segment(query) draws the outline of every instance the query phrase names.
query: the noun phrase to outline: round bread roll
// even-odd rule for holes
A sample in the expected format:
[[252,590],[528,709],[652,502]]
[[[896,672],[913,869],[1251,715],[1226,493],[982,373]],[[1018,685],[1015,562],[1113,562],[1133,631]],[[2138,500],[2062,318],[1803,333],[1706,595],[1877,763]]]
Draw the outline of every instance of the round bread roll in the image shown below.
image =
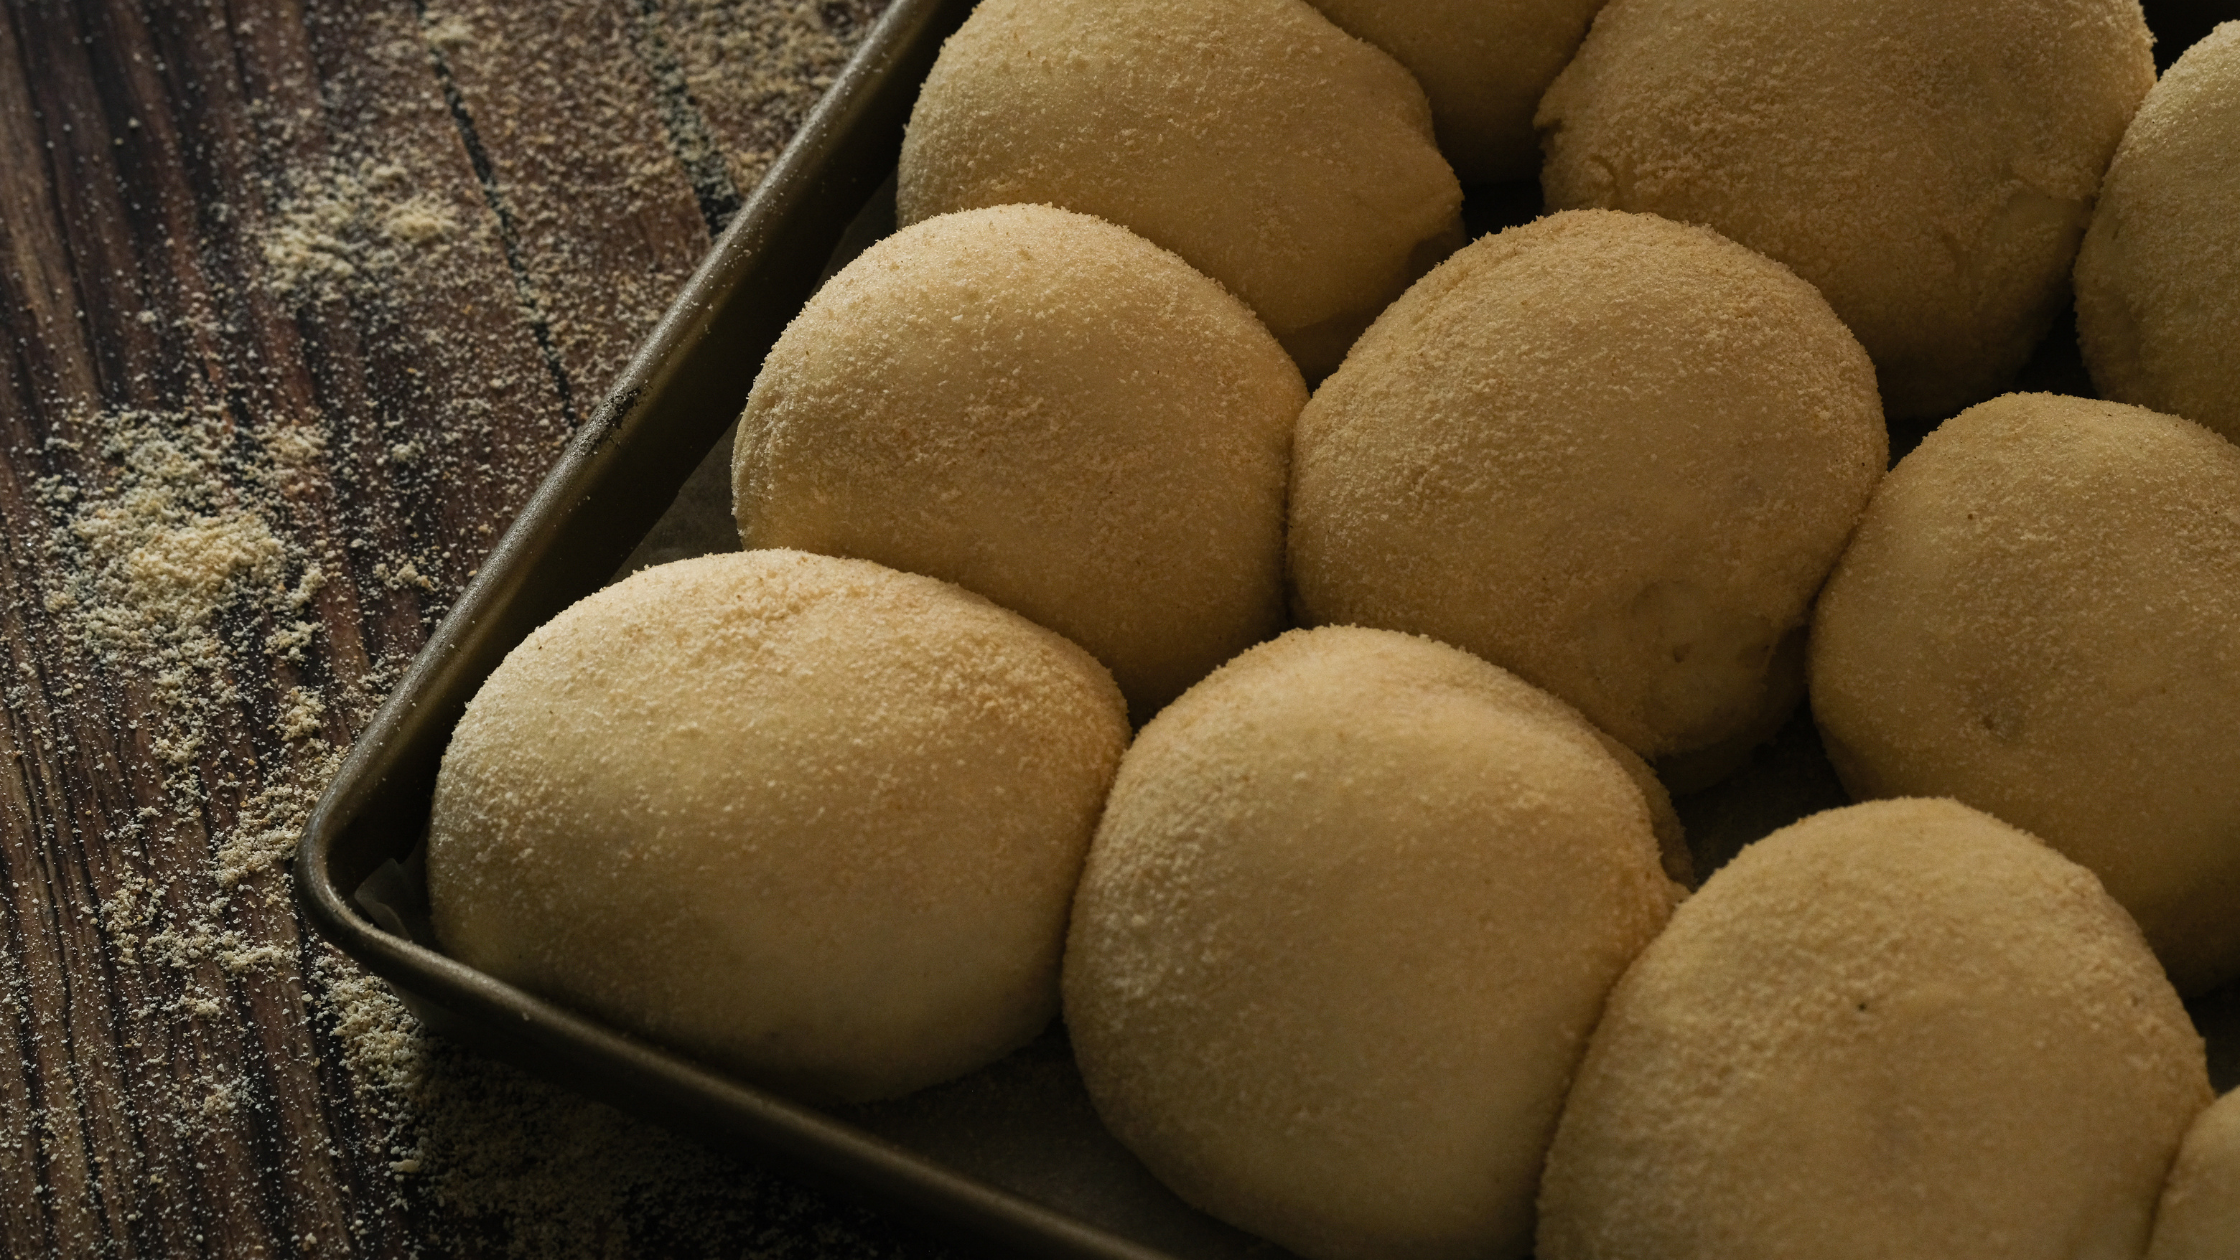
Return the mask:
[[2197,1118],[2187,1133],[2161,1198],[2147,1260],[2240,1260],[2240,1090],[2222,1096]]
[[1783,267],[1706,231],[1643,215],[1596,211],[1561,214],[1475,242],[1413,288],[1381,318],[1301,414],[1294,452],[1289,558],[1301,621],[1371,625],[1422,633],[1465,648],[1554,693],[1647,758],[1700,754],[1697,766],[1668,762],[1692,785],[1775,728],[1800,691],[1801,638],[1788,645],[1882,472],[1888,451],[1869,361],[1817,294]]
[[1347,35],[1299,0],[984,0],[942,50],[918,97],[901,152],[896,201],[902,224],[972,207],[1042,201],[1111,219],[1176,253],[1249,304],[1311,379],[1327,374],[1380,309],[1462,240],[1459,185],[1434,144],[1430,107],[1410,74],[1388,55]]
[[2110,168],[2076,262],[2075,285],[2080,344],[2093,381],[2102,396],[2185,417],[2240,442],[2240,161],[2240,22],[2226,22],[2185,52],[2155,86],[2134,117]]
[[1531,179],[1537,172],[1541,156],[1533,127],[1534,110],[1546,88],[1576,51],[1603,0],[1309,0],[1339,27],[1392,54],[1418,79],[1430,101],[1439,148],[1463,183]]
[[1853,797],[1949,795],[2026,829],[2095,872],[2140,925],[2181,991],[2193,994],[2240,974],[2240,449],[2189,422],[2120,404],[2044,395],[2008,395],[1968,410],[1937,429],[1886,478],[1817,607],[1811,647],[1811,699],[1829,756]]
[[966,1072],[1030,1039],[1056,1011],[1059,958],[1071,889],[1128,732],[1121,697],[1101,666],[1058,636],[953,586],[859,561],[768,551],[714,556],[650,568],[577,604],[524,640],[488,679],[455,729],[437,780],[427,855],[429,895],[438,940],[461,963],[756,1079],[811,1095],[858,1101],[895,1095]]
[[1082,1075],[1107,1126],[1185,1200],[1314,1260],[1360,1257],[1521,1257],[1530,1250],[1534,1187],[1564,1089],[1612,981],[1662,924],[1680,891],[1662,875],[1644,795],[1576,712],[1505,673],[1448,646],[1380,630],[1295,630],[1228,663],[1144,728],[1123,763],[1077,895],[1065,966],[1065,1015]]
[[2129,119],[2154,80],[2149,33],[2136,0],[1825,0],[1612,0],[1539,106],[1545,197],[1550,208],[1594,206],[1651,212],[1704,225],[1789,265],[1818,288],[1877,364],[1884,407],[1895,420],[1943,417],[2004,387],[2069,298],[2066,279],[2103,173]]
[[2202,1042],[2131,922],[2089,873],[2014,828],[1949,801],[1875,802],[1817,814],[1747,848],[1682,907],[1614,989],[1564,1109],[1540,1195],[1539,1259],[1776,1260],[1948,1256],[2001,1260],[2137,1257],[2145,1249],[2162,1181],[2189,1123],[2211,1097]]
[[1307,394],[1296,368],[1243,306],[1171,254],[1112,224],[1046,206],[1006,206],[928,220],[877,244],[826,285],[785,331],[759,373],[739,425],[733,469],[735,507],[744,544],[855,556],[956,582],[1067,636],[1110,667],[1140,721],[1224,660],[1282,628],[1283,509],[1291,428]]

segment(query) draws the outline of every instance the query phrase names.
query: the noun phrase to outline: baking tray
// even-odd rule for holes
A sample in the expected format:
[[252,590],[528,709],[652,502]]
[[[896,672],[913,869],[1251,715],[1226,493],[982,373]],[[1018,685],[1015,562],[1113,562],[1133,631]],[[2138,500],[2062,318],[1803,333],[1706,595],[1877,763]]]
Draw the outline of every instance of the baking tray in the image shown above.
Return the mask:
[[[850,1109],[803,1105],[606,1026],[455,962],[432,947],[419,854],[437,770],[452,727],[486,676],[533,629],[620,574],[648,563],[737,546],[728,530],[728,433],[767,349],[828,273],[892,227],[892,176],[905,120],[942,40],[964,21],[972,0],[895,0],[517,518],[357,742],[310,820],[294,866],[301,902],[318,931],[391,985],[428,1028],[589,1096],[889,1212],[980,1253],[1115,1260],[1239,1260],[1288,1254],[1191,1209],[1157,1183],[1096,1121],[1060,1028],[980,1073],[888,1103]],[[1700,873],[1715,868],[1744,843],[1800,816],[1845,801],[1803,712],[1739,775],[1680,803]],[[2240,1076],[2240,985],[2193,1004],[2197,1021],[2211,1030],[2212,1073],[2220,1090]],[[1471,189],[1464,213],[1472,237],[1538,213],[1536,186]],[[2077,391],[2073,336],[2058,328],[2029,374]],[[2146,8],[2181,30],[2221,5],[2168,0]]]
[[486,676],[537,626],[610,580],[634,553],[710,550],[689,528],[654,530],[697,465],[722,465],[720,439],[739,412],[763,356],[827,271],[853,223],[852,250],[880,235],[905,120],[942,41],[964,21],[971,0],[895,0],[622,374],[611,396],[582,427],[359,738],[309,821],[294,867],[301,903],[317,930],[393,987],[430,1030],[720,1148],[757,1156],[789,1174],[883,1209],[981,1253],[1116,1260],[1223,1260],[1283,1253],[1179,1203],[1097,1124],[1059,1029],[990,1069],[889,1104],[850,1109],[808,1107],[606,1026],[453,961],[432,947],[418,856],[437,770],[452,727]]

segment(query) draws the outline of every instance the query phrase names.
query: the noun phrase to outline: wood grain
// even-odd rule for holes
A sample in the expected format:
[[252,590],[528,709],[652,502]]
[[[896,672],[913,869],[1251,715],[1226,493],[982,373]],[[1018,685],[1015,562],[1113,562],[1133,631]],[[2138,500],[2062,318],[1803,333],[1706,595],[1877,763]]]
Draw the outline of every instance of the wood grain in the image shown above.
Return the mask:
[[487,162],[486,187],[504,217],[527,300],[550,333],[555,366],[580,412],[596,406],[609,383],[708,248],[712,238],[686,169],[672,148],[656,77],[638,53],[651,19],[608,0],[562,0],[537,6],[434,2],[427,10],[441,62]]
[[[228,441],[302,428],[325,444],[277,521],[299,563],[332,573],[317,599],[319,658],[309,669],[261,649],[278,628],[266,610],[227,606],[211,632],[231,650],[187,682],[232,698],[183,706],[127,660],[43,620],[31,599],[13,600],[10,636],[37,682],[10,695],[6,736],[25,772],[11,788],[6,857],[31,1047],[24,1089],[37,1141],[38,1222],[9,1220],[10,1254],[328,1254],[394,1193],[384,1170],[353,1168],[329,1136],[351,1101],[304,1012],[304,940],[278,868],[244,888],[220,885],[215,852],[254,795],[322,761],[274,733],[273,700],[318,673],[336,743],[378,693],[377,668],[410,655],[422,632],[424,590],[366,570],[447,525],[506,511],[548,457],[557,428],[535,411],[552,383],[526,337],[457,326],[460,291],[508,281],[503,259],[460,259],[419,287],[322,310],[294,302],[272,283],[263,243],[278,193],[326,149],[424,154],[428,186],[454,189],[461,215],[487,214],[426,65],[365,50],[410,49],[418,19],[409,11],[239,16],[210,7],[151,12],[112,5],[11,11],[17,113],[29,115],[46,161],[12,169],[12,201],[42,203],[43,214],[10,215],[8,310],[30,307],[13,385],[6,587],[20,593],[55,590],[53,536],[70,525],[22,483],[46,477],[96,496],[124,480],[100,417],[138,409]],[[434,397],[484,395],[506,359],[526,390],[495,433],[505,464],[418,486],[397,475],[369,435],[436,411]],[[220,513],[241,505],[222,483],[191,509]]]
[[[728,194],[666,39],[710,34],[649,0],[574,0],[555,6],[400,0],[10,1],[0,7],[0,881],[0,1254],[124,1256],[463,1255],[517,1251],[509,1221],[462,1218],[456,1196],[399,1156],[441,1125],[412,1107],[477,1108],[488,1094],[536,1089],[431,1047],[435,1087],[408,1098],[376,1079],[332,995],[361,979],[299,922],[284,861],[303,811],[358,728],[708,241]],[[705,1181],[680,1193],[731,1224],[697,1243],[737,1254],[760,1234],[870,1253],[912,1246],[857,1214],[761,1181],[724,1204],[743,1168],[699,1155]],[[618,1256],[662,1232],[632,1220],[622,1194],[589,1243]],[[205,538],[246,549],[216,568],[165,569]],[[532,1115],[565,1125],[572,1103],[545,1100]],[[658,1135],[644,1135],[649,1160],[680,1158]]]
[[[665,53],[702,129],[700,142],[720,154],[721,177],[713,195],[751,190],[829,84],[828,73],[816,69],[857,40],[886,7],[885,0],[823,0],[815,4],[772,4],[749,0],[667,0],[658,13]],[[704,189],[719,176],[703,167],[698,176]]]

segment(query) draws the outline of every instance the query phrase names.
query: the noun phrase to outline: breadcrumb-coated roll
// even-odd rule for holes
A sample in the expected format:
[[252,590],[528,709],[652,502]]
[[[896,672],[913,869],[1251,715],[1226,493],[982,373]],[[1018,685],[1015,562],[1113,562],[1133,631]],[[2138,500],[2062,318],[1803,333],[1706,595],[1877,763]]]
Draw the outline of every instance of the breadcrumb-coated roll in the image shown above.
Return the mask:
[[1071,889],[1128,734],[1121,697],[1104,670],[1072,643],[957,587],[857,561],[764,550],[657,565],[578,603],[527,638],[489,677],[454,730],[435,790],[426,866],[434,925],[445,950],[467,965],[745,1075],[814,1095],[860,1100],[899,1094],[973,1069],[1033,1037],[1057,1009],[1059,958]]
[[2147,1260],[2240,1260],[2240,1090],[2225,1094],[2202,1113],[2188,1130],[2160,1202]]
[[1883,470],[1888,450],[1869,361],[1814,290],[1781,266],[1704,230],[1644,215],[1589,211],[1560,214],[1477,241],[1441,266],[1386,312],[1301,413],[1294,452],[1289,553],[1296,608],[1304,624],[1365,624],[1425,634],[1468,649],[1573,703],[1594,723],[1650,759],[1746,746],[1775,727],[1798,696],[1802,640],[1789,643]]
[[1603,0],[1310,0],[1320,11],[1345,30],[1392,54],[1416,77],[1430,100],[1439,148],[1464,183],[1534,178],[1541,158],[1532,121],[1540,96],[1577,49]]
[[1748,847],[1682,906],[1615,987],[1563,1111],[1540,1195],[1539,1260],[1836,1260],[1936,1256],[2005,1260],[2137,1257],[2145,1250],[2162,1181],[2189,1123],[2211,1099],[2202,1040],[2129,919],[2088,872],[2018,830],[1950,801],[1895,800],[1820,813]]
[[2188,49],[2159,81],[2129,125],[2104,183],[2076,263],[2075,284],[2080,345],[2096,388],[2105,397],[2184,417],[2240,442],[2240,160],[2240,22],[2226,22]]
[[1681,891],[1661,874],[1649,808],[1639,787],[1575,711],[1502,671],[1444,644],[1379,630],[1327,628],[1292,632],[1225,665],[1146,726],[1123,762],[1076,898],[1065,968],[1065,1016],[1082,1075],[1107,1126],[1185,1200],[1308,1257],[1522,1257],[1531,1247],[1533,1190],[1565,1088],[1610,984],[1663,923]]
[[1811,700],[1830,758],[1854,797],[1949,795],[2028,830],[2093,871],[2138,922],[2181,991],[2194,994],[2240,974],[2240,449],[2190,422],[2117,403],[2044,395],[2008,395],[1965,411],[1929,435],[1883,482],[1817,606],[1811,644]]
[[1434,145],[1430,108],[1414,79],[1390,56],[1340,30],[1300,0],[986,0],[944,46],[914,108],[900,158],[897,197],[900,222],[1005,202],[1049,203],[1110,219],[1177,253],[1249,304],[1311,379],[1327,374],[1380,309],[1462,240],[1459,184]]
[[1819,289],[1877,363],[1884,406],[1894,420],[1938,418],[1995,393],[2011,379],[2068,298],[2067,277],[2102,175],[2130,117],[2154,80],[2149,33],[2136,0],[1612,0],[1540,105],[1546,200],[1551,209],[1593,206],[1650,212],[1706,226],[1789,265]]
[[1227,658],[1282,628],[1282,520],[1291,428],[1307,394],[1296,368],[1245,307],[1177,258],[1113,224],[1046,206],[1002,206],[924,221],[878,244],[829,282],[789,326],[764,363],[740,421],[733,467],[735,507],[744,544],[856,556],[959,583],[1073,639],[1111,668],[1140,721]]

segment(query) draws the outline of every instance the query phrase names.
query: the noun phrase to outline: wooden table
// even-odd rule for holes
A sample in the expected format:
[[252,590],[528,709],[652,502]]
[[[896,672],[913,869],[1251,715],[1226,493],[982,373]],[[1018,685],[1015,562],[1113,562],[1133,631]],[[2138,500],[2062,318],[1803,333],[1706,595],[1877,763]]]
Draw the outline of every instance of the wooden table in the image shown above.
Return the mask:
[[878,11],[884,0],[10,0],[0,6],[0,896],[0,1254],[15,1256],[937,1255],[940,1250],[891,1225],[424,1037],[385,990],[307,931],[291,901],[287,857],[338,758],[560,448]]

